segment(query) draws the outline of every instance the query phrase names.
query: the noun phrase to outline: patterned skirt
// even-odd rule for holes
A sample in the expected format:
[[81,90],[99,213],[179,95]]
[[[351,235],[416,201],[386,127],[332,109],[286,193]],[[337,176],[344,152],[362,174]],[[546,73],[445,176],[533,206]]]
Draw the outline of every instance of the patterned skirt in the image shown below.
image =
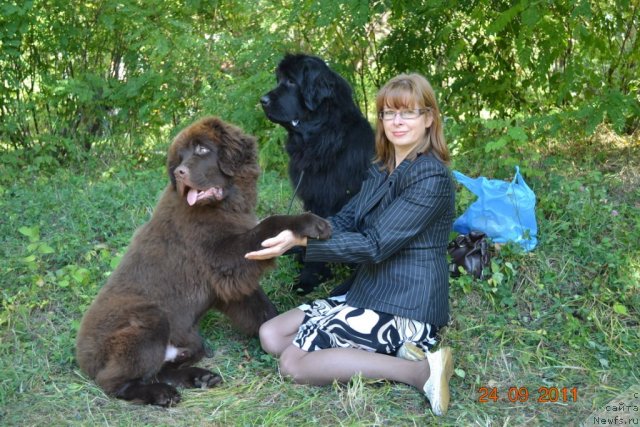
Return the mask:
[[308,304],[304,304],[298,307],[306,314],[293,343],[304,351],[312,351],[329,348],[344,347],[356,348],[379,353],[395,355],[400,347],[407,342],[412,343],[426,352],[436,344],[437,329],[430,324],[368,309],[358,308],[347,305],[344,296],[316,300]]

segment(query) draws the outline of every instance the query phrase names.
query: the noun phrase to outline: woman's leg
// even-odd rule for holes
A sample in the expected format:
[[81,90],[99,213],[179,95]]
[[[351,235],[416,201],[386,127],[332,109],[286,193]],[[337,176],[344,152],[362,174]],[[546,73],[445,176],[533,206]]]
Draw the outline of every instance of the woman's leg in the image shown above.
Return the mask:
[[265,352],[278,356],[289,346],[291,345],[305,316],[304,312],[298,308],[294,308],[267,321],[260,327],[259,334],[261,345]]
[[398,357],[352,348],[332,348],[307,352],[293,345],[289,345],[282,353],[280,359],[280,369],[283,376],[290,376],[295,382],[316,385],[323,385],[330,384],[335,380],[342,382],[346,382],[356,374],[362,374],[365,378],[376,379],[385,379],[404,383],[415,387],[421,390],[429,377],[430,371],[427,359],[420,361],[410,361]]
[[442,415],[447,412],[449,401],[449,381],[453,373],[453,363],[450,348],[443,348],[434,353],[428,353],[426,359],[418,361],[410,361],[397,357],[351,348],[333,348],[307,352],[291,344],[282,353],[280,359],[280,369],[283,376],[290,376],[295,382],[316,385],[330,384],[335,380],[342,382],[346,382],[356,374],[372,379],[384,379],[404,383],[415,387],[423,392],[430,401],[433,412],[437,415]]

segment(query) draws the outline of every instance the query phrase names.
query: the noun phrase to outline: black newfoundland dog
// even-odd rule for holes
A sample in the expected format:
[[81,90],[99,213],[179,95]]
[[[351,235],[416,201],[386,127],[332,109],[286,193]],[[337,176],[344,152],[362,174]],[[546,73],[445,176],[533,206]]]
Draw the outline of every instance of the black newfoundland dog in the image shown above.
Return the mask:
[[[330,69],[322,59],[304,54],[288,54],[279,64],[276,70],[277,86],[261,98],[261,103],[268,119],[284,127],[288,133],[286,148],[289,158],[289,176],[297,196],[303,201],[304,209],[325,218],[338,212],[345,203],[359,191],[374,154],[374,135],[371,126],[354,102],[351,88],[345,79]],[[306,263],[302,271],[296,288],[301,292],[307,293],[320,283],[330,277],[330,270],[322,263]]]
[[328,222],[310,213],[294,216],[272,216],[258,223],[254,213],[257,201],[257,181],[259,174],[255,139],[234,126],[214,117],[207,117],[180,131],[169,148],[167,166],[170,181],[156,207],[151,219],[136,232],[124,257],[83,317],[76,343],[76,356],[80,368],[110,395],[135,402],[171,407],[181,400],[176,387],[211,387],[222,381],[218,375],[206,369],[192,366],[206,354],[198,329],[200,319],[211,308],[225,314],[240,331],[255,335],[262,323],[276,315],[276,309],[259,285],[259,280],[264,271],[274,265],[273,261],[248,261],[243,256],[248,252],[260,248],[260,242],[286,229],[311,237],[328,238],[332,231]]

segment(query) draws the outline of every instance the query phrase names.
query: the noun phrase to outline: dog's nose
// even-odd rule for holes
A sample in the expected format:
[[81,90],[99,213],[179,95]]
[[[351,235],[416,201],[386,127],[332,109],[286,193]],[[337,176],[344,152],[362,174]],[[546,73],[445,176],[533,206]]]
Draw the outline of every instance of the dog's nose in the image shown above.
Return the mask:
[[270,99],[268,95],[265,95],[260,98],[261,105],[262,104],[264,106],[268,106],[270,103]]
[[174,176],[178,177],[182,177],[182,178],[190,176],[189,175],[189,173],[188,168],[183,165],[179,165],[174,171]]

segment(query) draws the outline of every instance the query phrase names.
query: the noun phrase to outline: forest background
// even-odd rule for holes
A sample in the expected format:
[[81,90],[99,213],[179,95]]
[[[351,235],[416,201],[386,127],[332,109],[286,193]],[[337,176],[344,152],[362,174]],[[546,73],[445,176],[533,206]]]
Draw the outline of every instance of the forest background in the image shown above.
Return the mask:
[[[4,0],[0,1],[0,285],[0,423],[7,425],[306,425],[423,425],[435,422],[446,425],[537,425],[593,422],[596,417],[640,417],[637,413],[611,411],[610,401],[627,402],[639,383],[640,325],[640,91],[639,2],[635,0],[461,1],[393,0],[120,1]],[[210,314],[202,329],[215,354],[203,364],[221,373],[226,383],[217,389],[185,391],[182,404],[168,410],[131,405],[108,398],[77,370],[72,351],[80,317],[122,255],[135,228],[147,220],[166,181],[163,159],[171,137],[183,126],[204,115],[215,114],[257,136],[260,146],[260,216],[285,212],[291,195],[282,129],[265,118],[258,101],[275,83],[273,70],[286,51],[317,54],[350,82],[362,111],[374,122],[373,98],[380,85],[398,72],[417,71],[427,76],[437,91],[453,156],[452,168],[471,176],[511,179],[517,164],[537,196],[538,248],[526,254],[509,245],[494,254],[489,280],[475,282],[468,275],[451,281],[452,322],[443,334],[443,342],[454,348],[457,370],[452,382],[452,405],[448,416],[435,421],[422,395],[406,386],[355,378],[349,384],[320,388],[297,386],[278,375],[276,360],[264,354],[255,339],[239,336],[221,316]],[[284,258],[262,284],[282,311],[305,300],[290,289],[296,272],[292,260]],[[460,187],[456,205],[460,214],[475,197]],[[317,292],[319,297],[336,284],[331,282]]]

